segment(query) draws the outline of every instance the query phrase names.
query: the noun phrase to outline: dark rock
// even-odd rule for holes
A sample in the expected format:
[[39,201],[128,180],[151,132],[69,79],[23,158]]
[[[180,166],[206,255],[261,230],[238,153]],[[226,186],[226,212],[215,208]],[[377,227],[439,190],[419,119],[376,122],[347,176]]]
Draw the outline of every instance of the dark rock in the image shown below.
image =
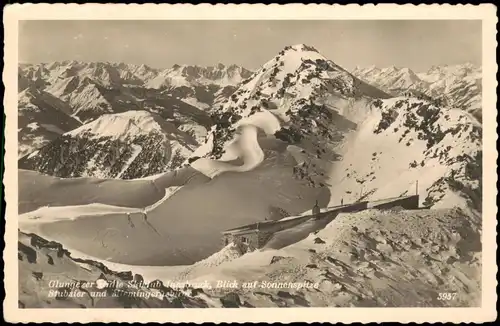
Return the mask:
[[241,302],[238,294],[234,292],[230,292],[222,297],[220,300],[224,308],[237,308],[241,306]]
[[37,255],[36,251],[32,248],[27,246],[20,242],[18,242],[18,251],[26,256],[29,263],[36,263],[37,259]]
[[271,260],[270,264],[274,264],[284,259],[288,258],[290,257],[277,256],[273,256]]
[[322,239],[318,237],[314,239],[314,243],[317,244],[323,244],[326,242],[322,240]]
[[32,272],[32,273],[36,280],[41,280],[43,277],[43,273],[41,272]]
[[199,294],[200,293],[204,293],[203,289],[201,288],[193,288],[195,289],[191,289],[191,296],[195,296]]
[[292,298],[292,296],[289,292],[283,291],[278,291],[277,294],[279,297],[286,298]]
[[184,308],[184,305],[181,299],[177,297],[172,300],[172,306],[175,308]]
[[194,162],[200,158],[199,156],[195,156],[188,159],[189,164],[190,163],[193,163]]
[[164,285],[162,281],[160,280],[155,280],[151,282],[150,282],[148,286],[149,288],[156,289],[160,289],[164,288]]
[[139,274],[135,274],[134,277],[134,282],[140,285],[144,284],[144,280],[143,276]]
[[130,281],[133,280],[133,275],[131,271],[125,271],[121,272],[117,272],[116,275],[118,277],[122,280],[126,281]]

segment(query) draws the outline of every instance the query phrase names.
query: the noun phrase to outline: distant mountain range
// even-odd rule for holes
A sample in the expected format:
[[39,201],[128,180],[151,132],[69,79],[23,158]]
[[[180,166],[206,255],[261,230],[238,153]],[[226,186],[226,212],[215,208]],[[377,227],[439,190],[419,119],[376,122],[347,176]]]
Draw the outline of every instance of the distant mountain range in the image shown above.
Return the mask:
[[[19,70],[19,111],[20,119],[19,142],[19,156],[22,157],[75,127],[93,121],[106,114],[122,113],[132,110],[145,110],[158,115],[185,131],[193,133],[198,142],[205,136],[207,127],[211,125],[209,110],[215,103],[230,95],[238,82],[250,75],[248,70],[233,65],[226,67],[222,65],[205,68],[194,66],[177,66],[164,70],[154,69],[144,65],[136,65],[101,63],[84,63],[76,61],[68,61],[34,65],[20,65]],[[42,122],[48,118],[52,123]],[[54,104],[59,109],[54,112]]]
[[434,66],[426,72],[416,73],[408,68],[398,68],[394,66],[383,68],[379,68],[374,66],[365,68],[357,67],[353,70],[353,74],[377,87],[384,90],[393,95],[400,95],[406,92],[412,92],[416,95],[423,94],[440,101],[441,105],[454,107],[463,109],[472,114],[480,121],[482,117],[482,87],[481,83],[482,79],[482,68],[466,62],[465,64],[453,65]]

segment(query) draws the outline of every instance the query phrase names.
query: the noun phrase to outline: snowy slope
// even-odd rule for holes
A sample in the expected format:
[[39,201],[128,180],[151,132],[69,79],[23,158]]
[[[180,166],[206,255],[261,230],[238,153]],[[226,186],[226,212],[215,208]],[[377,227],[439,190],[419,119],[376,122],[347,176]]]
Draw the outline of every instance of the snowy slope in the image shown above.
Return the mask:
[[160,73],[154,78],[144,84],[148,88],[165,90],[173,96],[200,109],[210,111],[214,105],[218,103],[221,99],[225,99],[231,94],[224,90],[235,87],[250,76],[251,72],[241,67],[235,65],[227,66],[221,64],[211,67],[204,67],[185,65],[174,65],[172,68],[166,69]]
[[[288,150],[299,164],[295,168],[296,173],[311,177],[331,168],[328,179],[320,181],[330,185],[331,205],[339,204],[342,199],[349,203],[360,198],[379,199],[415,193],[418,180],[422,205],[449,208],[458,206],[477,214],[481,212],[481,143],[482,127],[473,116],[458,108],[436,106],[437,102],[407,96],[382,100],[373,98],[385,94],[356,79],[332,62],[325,61],[317,51],[304,45],[288,47],[245,82],[216,113],[216,125],[210,130],[206,143],[195,151],[193,157],[202,157],[191,165],[202,172],[200,167],[210,160],[214,170],[204,174],[213,177],[226,161],[242,156],[234,153],[234,145],[240,137],[238,133],[239,123],[257,116],[262,130],[268,125],[273,125],[274,136],[289,143]],[[411,79],[417,81],[418,77],[406,68],[400,70]],[[218,162],[209,159],[216,158]]]
[[[192,288],[188,286],[186,290],[164,286],[161,281],[151,280],[145,284],[142,275],[126,271],[115,272],[100,262],[90,259],[75,257],[59,243],[47,240],[36,235],[18,232],[19,295],[19,308],[147,308],[208,307],[207,303],[191,293]],[[112,284],[120,284],[120,292],[114,291],[112,287],[100,288],[98,282],[103,279]],[[59,291],[59,296],[50,296],[50,291]]]
[[32,81],[42,80],[49,84],[53,84],[60,80],[75,77],[82,79],[88,78],[97,82],[105,87],[111,87],[115,85],[126,84],[132,84],[143,83],[156,75],[159,71],[145,65],[137,65],[120,63],[98,62],[82,62],[73,60],[71,61],[53,62],[34,65],[25,65],[20,68],[20,74]]
[[209,131],[205,143],[193,153],[193,159],[201,158],[193,163],[193,167],[198,168],[208,162],[212,162],[213,170],[206,175],[212,176],[228,168],[221,168],[224,164],[212,160],[226,161],[240,157],[233,152],[233,147],[239,138],[240,126],[255,117],[258,124],[254,124],[270,137],[278,139],[288,144],[287,151],[297,163],[293,170],[295,178],[307,180],[312,187],[325,187],[325,175],[329,170],[332,163],[340,158],[335,149],[344,141],[345,135],[356,129],[357,122],[362,121],[368,113],[369,105],[373,98],[388,98],[387,94],[361,81],[334,63],[325,58],[313,48],[306,45],[298,45],[287,47],[244,82],[228,99],[222,102],[212,115],[215,124]]
[[[131,228],[122,214],[108,214],[44,225],[42,231],[51,237],[93,256],[121,263],[147,265],[169,265],[193,263],[205,259],[207,265],[215,265],[226,259],[224,254],[211,256],[220,249],[220,231],[266,219],[272,206],[295,216],[310,210],[317,199],[321,207],[365,199],[378,199],[414,193],[417,179],[421,205],[433,207],[427,217],[431,219],[436,209],[461,207],[460,215],[444,210],[445,215],[463,217],[461,213],[478,225],[481,208],[481,125],[468,113],[458,108],[437,105],[436,101],[409,96],[392,98],[384,92],[362,81],[306,45],[297,45],[286,48],[241,84],[227,100],[221,100],[211,116],[215,123],[207,133],[205,142],[186,156],[181,163],[190,165],[177,170],[189,169],[204,179],[196,184],[170,184],[164,187],[182,186],[175,194],[149,211],[147,221],[137,216],[141,227]],[[152,146],[134,140],[148,141],[156,137],[131,124],[132,117],[122,113],[102,117],[66,135],[72,139],[83,139],[75,148],[86,148],[85,143],[95,147],[100,142],[117,142],[129,150],[112,172],[100,167],[109,177],[118,175],[140,146],[141,152]],[[142,173],[141,165],[152,161],[149,156],[135,165],[140,153],[128,169],[141,172],[132,176],[125,171],[122,176],[129,178],[156,174],[166,170],[154,168]],[[165,127],[154,118],[136,122],[154,130],[163,129],[170,130],[174,143],[184,136]],[[118,235],[96,242],[88,241],[107,228],[115,228]],[[307,253],[298,258],[301,265],[312,254]],[[241,257],[249,264],[257,253]],[[46,169],[47,164],[41,159],[37,169]],[[194,130],[193,125],[178,127],[185,131]],[[317,302],[324,305],[332,298],[328,296]],[[289,277],[300,278],[305,275],[291,273]],[[407,72],[409,80],[414,79],[416,74]],[[394,292],[389,293],[380,300],[387,300]],[[60,168],[67,175],[78,175]],[[410,220],[420,216],[410,214]],[[138,90],[129,88],[132,95]],[[56,157],[53,153],[42,156]],[[154,147],[155,154],[162,151]],[[242,273],[241,267],[234,273]]]
[[388,91],[389,93],[397,95],[406,90],[420,90],[427,87],[427,83],[419,78],[415,72],[408,68],[398,68],[394,66],[380,69],[376,67],[373,66],[366,68],[355,67],[353,74],[384,90]]
[[353,74],[366,81],[396,96],[403,95],[405,92],[410,91],[428,96],[438,101],[445,106],[451,106],[463,109],[475,116],[480,122],[482,115],[482,107],[481,103],[482,99],[482,88],[481,84],[482,76],[482,68],[469,63],[455,65],[433,66],[428,71],[416,73],[407,68],[398,68],[393,66],[388,68],[366,67],[368,68],[357,67],[353,70]]
[[30,169],[61,177],[67,177],[90,176],[104,178],[123,178],[127,179],[143,177],[178,168],[199,144],[189,135],[179,130],[172,124],[167,122],[157,115],[144,111],[129,111],[124,113],[104,115],[94,121],[84,125],[67,133],[31,155],[19,161],[20,168]]
[[18,156],[22,157],[41,147],[42,147],[66,132],[80,126],[80,123],[69,115],[71,111],[70,107],[60,100],[46,92],[37,89],[32,86],[30,86],[19,93],[18,98]]
[[152,88],[173,88],[183,86],[212,85],[212,84],[222,86],[233,85],[237,85],[244,79],[249,77],[251,72],[241,67],[234,65],[227,66],[221,64],[211,67],[203,67],[187,65],[176,65],[159,73],[157,77],[149,81],[145,86]]
[[[280,125],[277,118],[267,111],[263,111],[242,119],[237,122],[234,127],[238,132],[227,147],[223,156],[218,160],[202,157],[191,163],[191,166],[208,177],[213,178],[222,173],[229,172],[246,172],[254,169],[264,161],[265,155],[259,143],[258,138],[259,131],[263,131],[267,135],[272,135],[280,129]],[[199,152],[203,152],[207,150],[205,146],[200,146],[193,155],[196,156]],[[235,164],[229,163],[226,161],[238,160],[242,160],[242,164]]]
[[[32,234],[19,233],[20,303],[23,307],[41,307],[48,303],[45,297],[49,288],[47,275],[52,275],[50,280],[66,281],[68,277],[74,280],[94,282],[102,275],[109,281],[117,279],[122,282],[144,279],[148,287],[127,286],[126,291],[150,292],[150,296],[139,296],[134,300],[120,300],[112,298],[90,300],[88,296],[75,299],[49,301],[52,307],[258,307],[472,307],[481,305],[481,252],[480,233],[461,210],[451,210],[380,212],[375,210],[352,214],[342,214],[320,231],[295,244],[279,250],[267,250],[241,255],[230,245],[208,258],[177,272],[160,272],[166,267],[130,266],[122,265],[119,272],[113,271],[98,260],[72,255],[57,242],[51,242]],[[437,300],[438,293],[463,293],[454,300]],[[237,288],[216,288],[217,281],[237,281]],[[184,284],[207,284],[196,290]],[[164,300],[160,300],[151,293],[167,295]],[[256,286],[242,287],[245,281]],[[65,277],[53,279],[59,274]]]
[[[441,210],[385,212],[370,210],[354,214],[341,214],[324,228],[301,241],[279,250],[271,249],[249,253],[213,266],[198,267],[195,273],[180,273],[181,278],[195,282],[206,280],[215,284],[218,280],[237,281],[241,286],[232,290],[241,301],[256,307],[392,307],[480,306],[481,297],[481,253],[480,230],[469,221],[469,217],[460,209],[439,209]],[[440,292],[463,293],[454,300],[436,300]],[[257,285],[245,289],[241,285],[245,282],[253,283]],[[212,294],[228,293],[224,290]],[[224,256],[225,247],[219,255]]]
[[331,175],[331,182],[334,186],[331,190],[333,203],[338,204],[343,197],[344,202],[351,202],[360,198],[379,199],[415,193],[418,180],[418,193],[421,197],[421,204],[430,206],[451,208],[457,206],[481,212],[481,187],[482,127],[470,114],[458,109],[436,107],[428,101],[402,97],[381,101],[375,101],[371,114],[346,143],[342,153],[343,159],[334,166]]
[[325,143],[336,143],[342,139],[344,130],[355,129],[355,121],[362,120],[366,106],[372,98],[387,98],[388,95],[362,82],[343,69],[326,59],[314,49],[305,45],[297,45],[285,48],[279,55],[266,63],[239,87],[213,114],[216,124],[212,129],[208,138],[210,151],[205,153],[197,152],[198,157],[208,155],[215,158],[220,158],[224,151],[224,146],[231,140],[235,130],[235,123],[260,111],[271,112],[282,123],[282,129],[276,133],[277,137],[293,144],[297,143],[313,152],[319,151],[325,153],[327,157],[333,155],[332,150]]

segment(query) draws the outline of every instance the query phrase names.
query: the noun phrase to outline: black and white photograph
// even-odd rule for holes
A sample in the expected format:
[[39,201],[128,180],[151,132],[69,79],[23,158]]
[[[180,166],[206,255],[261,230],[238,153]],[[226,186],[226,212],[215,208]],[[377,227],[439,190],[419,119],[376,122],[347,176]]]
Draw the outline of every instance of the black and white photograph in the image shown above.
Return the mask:
[[18,22],[17,108],[8,109],[11,116],[17,111],[17,154],[17,171],[17,190],[18,308],[284,308],[402,308],[479,307],[483,306],[483,152],[496,149],[483,149],[483,118],[496,107],[483,105],[483,24],[481,19],[359,19],[147,20],[31,19]]

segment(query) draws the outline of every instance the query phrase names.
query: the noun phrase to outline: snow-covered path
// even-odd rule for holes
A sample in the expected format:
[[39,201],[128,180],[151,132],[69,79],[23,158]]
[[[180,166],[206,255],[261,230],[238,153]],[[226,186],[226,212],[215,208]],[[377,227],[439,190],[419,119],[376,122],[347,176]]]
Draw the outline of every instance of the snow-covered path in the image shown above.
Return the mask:
[[[233,141],[226,149],[227,152],[224,160],[216,160],[205,158],[201,158],[193,162],[191,166],[208,177],[213,178],[221,173],[230,171],[237,172],[244,172],[252,170],[258,166],[264,159],[264,154],[258,142],[257,136],[260,129],[264,131],[267,135],[271,135],[281,128],[278,119],[272,114],[267,111],[262,111],[239,121],[236,126],[240,132]],[[236,165],[223,161],[226,160],[237,159],[238,158],[243,161],[243,165]]]
[[39,224],[50,223],[67,220],[75,220],[81,218],[112,214],[138,213],[149,212],[160,205],[182,188],[181,186],[175,186],[166,188],[164,197],[155,203],[144,208],[132,208],[95,203],[84,205],[61,206],[49,207],[45,206],[33,211],[32,211],[19,215],[19,226],[22,230],[27,231]]

